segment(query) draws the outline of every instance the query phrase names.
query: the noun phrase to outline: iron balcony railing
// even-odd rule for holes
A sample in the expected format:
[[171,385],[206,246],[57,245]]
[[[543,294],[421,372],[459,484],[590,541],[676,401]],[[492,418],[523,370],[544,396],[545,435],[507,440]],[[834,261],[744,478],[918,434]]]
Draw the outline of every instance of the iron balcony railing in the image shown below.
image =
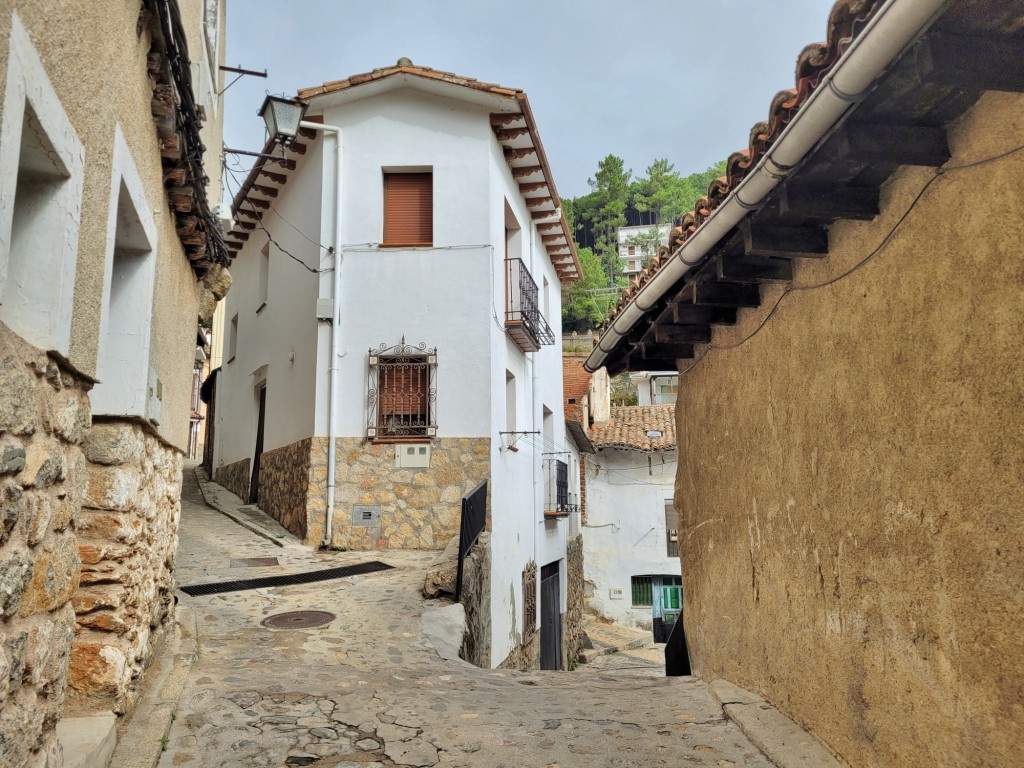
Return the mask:
[[538,287],[522,260],[518,258],[506,259],[506,309],[505,328],[523,351],[536,351],[544,344],[554,344],[555,340],[554,334],[540,311],[538,304]]
[[566,462],[556,459],[545,459],[545,498],[544,513],[546,517],[564,517],[579,511],[579,505],[570,499],[568,476],[568,466]]

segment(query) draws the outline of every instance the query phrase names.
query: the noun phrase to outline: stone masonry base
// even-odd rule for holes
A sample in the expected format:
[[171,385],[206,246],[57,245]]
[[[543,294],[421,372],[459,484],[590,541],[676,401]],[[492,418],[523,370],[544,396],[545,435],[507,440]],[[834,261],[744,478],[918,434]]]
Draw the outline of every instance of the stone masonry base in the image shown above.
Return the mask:
[[122,714],[131,708],[137,696],[139,682],[157,638],[173,614],[173,563],[176,550],[180,505],[182,454],[149,434],[139,425],[117,421],[95,423],[84,445],[88,463],[88,484],[79,522],[78,550],[82,561],[81,587],[74,599],[77,627],[69,674],[74,707],[90,711],[109,709]]

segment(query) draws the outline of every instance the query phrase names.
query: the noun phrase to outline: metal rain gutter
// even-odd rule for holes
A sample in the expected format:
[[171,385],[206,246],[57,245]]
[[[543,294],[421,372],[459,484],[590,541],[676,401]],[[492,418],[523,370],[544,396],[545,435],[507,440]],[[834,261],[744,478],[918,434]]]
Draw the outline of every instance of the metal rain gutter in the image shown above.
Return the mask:
[[584,369],[592,373],[601,368],[608,356],[621,340],[636,324],[691,267],[698,263],[751,211],[762,205],[766,197],[804,158],[849,109],[864,98],[873,82],[879,78],[902,50],[924,32],[948,4],[950,0],[888,0],[868,23],[864,30],[851,44],[755,168],[645,285],[613,321],[585,362]]

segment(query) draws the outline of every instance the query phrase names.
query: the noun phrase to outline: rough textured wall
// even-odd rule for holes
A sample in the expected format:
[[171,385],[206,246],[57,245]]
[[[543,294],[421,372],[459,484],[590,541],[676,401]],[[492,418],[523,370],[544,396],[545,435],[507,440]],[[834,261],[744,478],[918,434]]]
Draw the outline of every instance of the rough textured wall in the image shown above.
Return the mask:
[[582,534],[567,542],[567,558],[566,562],[567,578],[567,609],[564,615],[563,640],[566,670],[572,668],[578,660],[584,644],[584,607],[585,601],[584,550]]
[[0,324],[0,766],[60,766],[62,751],[53,731],[63,709],[75,618],[71,600],[79,584],[80,565],[74,529],[86,483],[85,462],[80,445],[89,428],[88,384],[63,367],[58,360],[30,347]]
[[310,483],[310,451],[312,439],[307,439],[263,453],[260,460],[259,495],[259,508],[280,522],[282,526],[300,538],[305,539],[307,528],[307,494]]
[[[442,549],[459,530],[462,497],[489,476],[489,438],[438,438],[433,443],[429,468],[396,468],[395,463],[395,445],[370,443],[358,438],[337,438],[336,499],[331,540],[333,546],[356,550],[389,549]],[[326,476],[326,441],[317,438],[318,446],[311,452],[310,513],[307,542],[316,543],[322,535],[326,503],[320,504],[324,483],[315,479]],[[381,505],[380,525],[368,526],[352,524],[353,505]]]
[[[863,267],[833,285],[788,296],[760,333],[735,350],[715,350],[681,379],[677,413],[681,453],[676,498],[684,534],[681,540],[687,635],[695,671],[705,678],[724,677],[761,693],[831,746],[850,766],[993,766],[1017,763],[1024,734],[1024,527],[1020,497],[1024,465],[1024,370],[1020,346],[1024,333],[1024,218],[1024,152],[946,175],[933,184],[887,246]],[[874,221],[833,225],[829,259],[799,263],[795,284],[815,285],[850,268],[879,244],[933,172],[928,169],[902,169],[883,191],[882,214]],[[1024,145],[1024,97],[988,94],[950,133],[954,167]],[[766,309],[745,319],[724,344],[751,334]]]
[[247,458],[237,462],[216,468],[212,480],[237,496],[244,501],[248,500],[250,485],[250,459]]
[[70,671],[71,700],[76,708],[94,711],[108,708],[121,714],[129,710],[137,699],[140,680],[155,643],[173,614],[173,569],[180,509],[182,454],[133,423],[107,422],[94,425],[84,445],[88,468],[88,485],[78,527],[82,566],[81,587],[74,598],[77,626]]
[[463,584],[461,602],[465,609],[467,629],[460,655],[465,660],[479,667],[486,669],[490,668],[491,652],[490,580],[491,570],[491,533],[483,532],[471,549],[464,563]]

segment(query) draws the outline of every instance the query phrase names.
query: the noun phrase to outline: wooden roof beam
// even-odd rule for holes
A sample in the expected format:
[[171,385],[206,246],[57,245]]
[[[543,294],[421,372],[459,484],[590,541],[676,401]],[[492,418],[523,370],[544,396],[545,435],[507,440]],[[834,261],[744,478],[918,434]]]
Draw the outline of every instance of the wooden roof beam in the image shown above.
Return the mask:
[[716,259],[718,279],[726,281],[763,283],[768,282],[791,282],[793,278],[793,267],[790,259],[773,257],[743,256],[735,256],[723,255]]
[[944,127],[910,126],[863,123],[847,123],[842,130],[839,139],[839,159],[857,163],[886,161],[904,165],[938,167],[948,161],[951,156]]
[[875,188],[856,188],[852,187],[838,188],[827,186],[787,184],[780,194],[779,211],[784,216],[829,221],[839,219],[862,220],[872,220],[879,212],[879,191]]
[[526,166],[511,168],[512,172],[514,178],[520,178],[544,172],[542,166],[538,165]]
[[801,257],[820,258],[828,255],[828,229],[818,226],[810,226],[794,227],[753,224],[746,219],[740,226],[743,254],[749,256],[778,257]]
[[917,73],[923,81],[957,88],[1024,93],[1024,40],[1019,37],[975,37],[937,32],[930,32],[919,44],[915,50]]

